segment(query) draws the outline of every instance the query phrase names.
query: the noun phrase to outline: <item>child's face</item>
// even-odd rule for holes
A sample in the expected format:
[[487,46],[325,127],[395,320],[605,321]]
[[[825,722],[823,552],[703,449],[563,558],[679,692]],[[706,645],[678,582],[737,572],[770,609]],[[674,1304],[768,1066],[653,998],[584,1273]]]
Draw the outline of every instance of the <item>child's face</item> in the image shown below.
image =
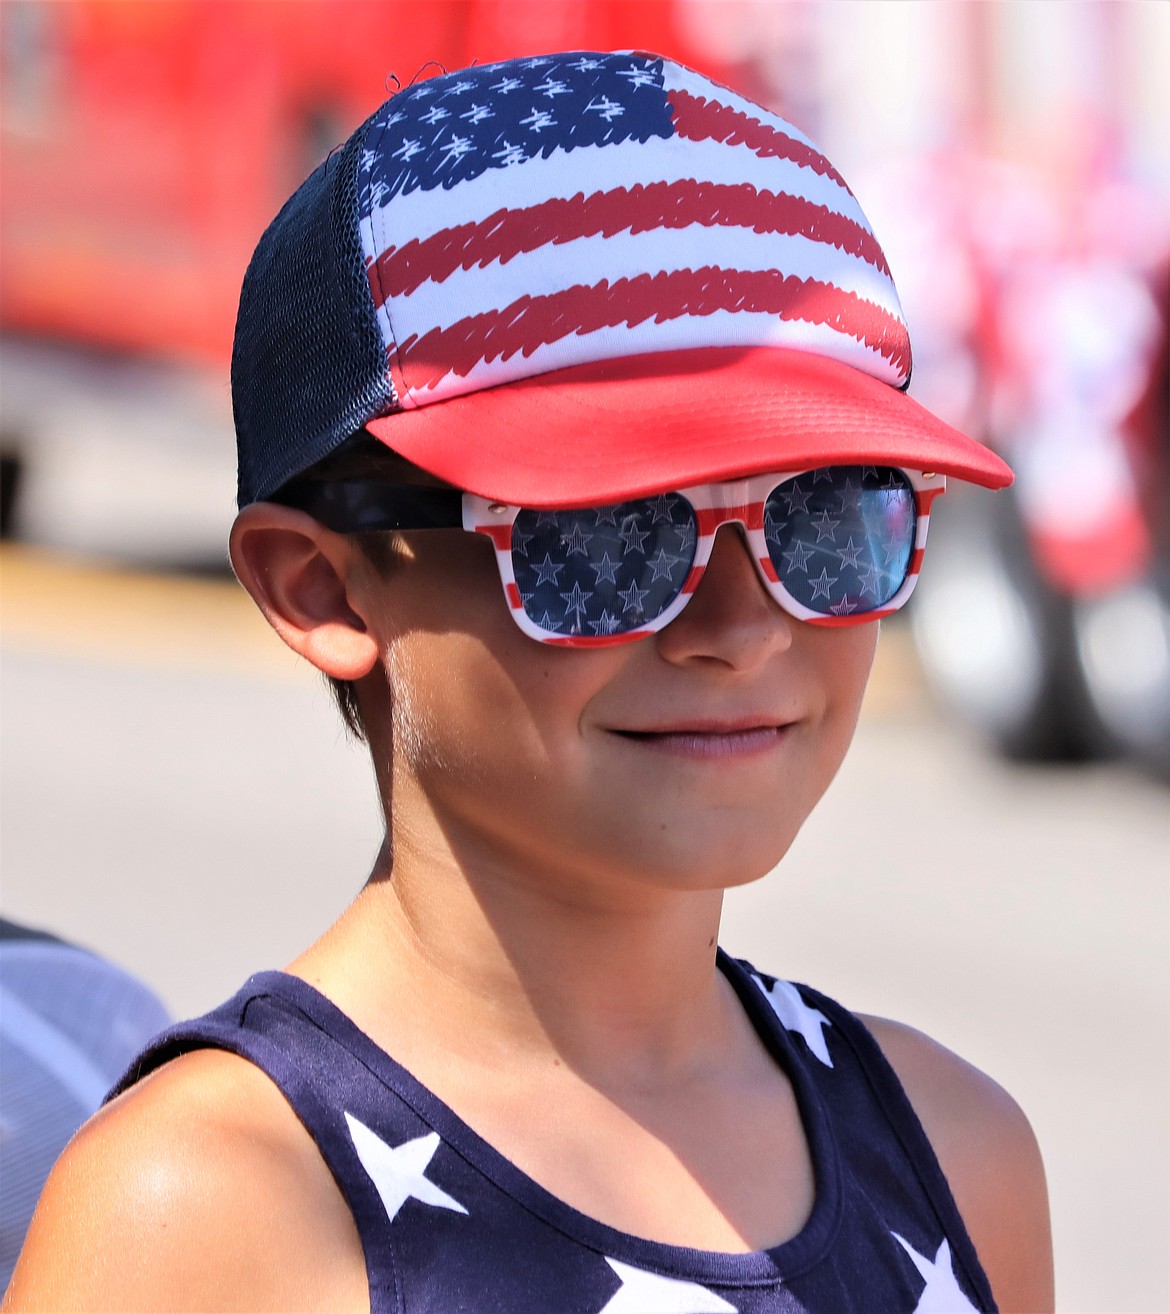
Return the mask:
[[393,825],[421,838],[432,821],[466,860],[504,863],[509,870],[564,874],[588,885],[626,883],[683,889],[725,887],[758,878],[778,862],[837,770],[851,739],[877,641],[877,623],[835,628],[815,627],[790,618],[765,594],[740,537],[731,527],[720,530],[711,563],[688,608],[663,631],[636,642],[602,649],[567,649],[542,645],[522,634],[509,616],[489,542],[455,530],[408,534],[408,559],[385,580],[370,580],[366,614],[380,641],[384,665],[371,679],[388,679],[393,691]]

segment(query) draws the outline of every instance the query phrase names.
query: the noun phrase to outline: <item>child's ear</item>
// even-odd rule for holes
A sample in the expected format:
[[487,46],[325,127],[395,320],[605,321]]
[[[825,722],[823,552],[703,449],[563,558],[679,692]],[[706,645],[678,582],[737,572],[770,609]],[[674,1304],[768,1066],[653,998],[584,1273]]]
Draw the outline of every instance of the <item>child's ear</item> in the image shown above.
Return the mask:
[[231,560],[238,578],[284,643],[327,675],[346,682],[366,676],[378,660],[378,644],[355,603],[356,551],[342,535],[332,532],[305,513],[275,503],[261,502],[247,506],[237,517],[230,535]]

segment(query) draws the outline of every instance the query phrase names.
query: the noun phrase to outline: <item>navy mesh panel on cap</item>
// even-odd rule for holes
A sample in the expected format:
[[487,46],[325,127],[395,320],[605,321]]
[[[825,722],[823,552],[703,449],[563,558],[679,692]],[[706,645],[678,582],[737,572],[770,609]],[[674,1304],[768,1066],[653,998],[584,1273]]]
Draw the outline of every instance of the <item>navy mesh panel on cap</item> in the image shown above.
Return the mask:
[[322,459],[373,416],[384,413],[396,403],[365,270],[357,219],[357,166],[367,126],[363,125],[338,153],[327,159],[293,195],[261,238],[243,281],[232,362],[232,391],[239,460],[239,506],[268,497],[291,478]]

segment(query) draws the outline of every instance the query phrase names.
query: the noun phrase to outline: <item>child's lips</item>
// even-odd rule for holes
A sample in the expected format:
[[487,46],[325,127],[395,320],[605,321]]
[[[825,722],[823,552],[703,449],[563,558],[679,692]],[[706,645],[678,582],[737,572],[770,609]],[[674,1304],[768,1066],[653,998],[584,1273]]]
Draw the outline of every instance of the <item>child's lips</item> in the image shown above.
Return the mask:
[[615,729],[614,733],[629,741],[649,749],[676,755],[703,759],[752,756],[773,750],[782,742],[793,723],[767,718],[753,718],[732,722],[697,721],[633,729]]

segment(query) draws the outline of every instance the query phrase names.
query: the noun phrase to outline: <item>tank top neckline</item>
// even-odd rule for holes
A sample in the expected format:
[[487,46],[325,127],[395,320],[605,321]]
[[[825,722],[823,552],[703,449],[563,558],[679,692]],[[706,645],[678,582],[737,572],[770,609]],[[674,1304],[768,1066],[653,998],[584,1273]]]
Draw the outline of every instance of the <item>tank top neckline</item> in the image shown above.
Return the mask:
[[770,1248],[749,1252],[710,1251],[651,1240],[621,1231],[574,1208],[533,1179],[463,1121],[460,1116],[369,1037],[325,995],[301,978],[281,971],[263,971],[250,977],[243,991],[251,996],[274,995],[292,1006],[322,1032],[340,1044],[384,1086],[406,1103],[440,1138],[444,1145],[526,1210],[579,1243],[611,1259],[697,1281],[727,1285],[756,1285],[792,1277],[812,1266],[830,1249],[842,1217],[841,1161],[828,1113],[804,1058],[764,997],[762,990],[741,964],[719,949],[717,965],[733,987],[760,1039],[792,1084],[813,1167],[815,1197],[810,1215],[797,1235]]

